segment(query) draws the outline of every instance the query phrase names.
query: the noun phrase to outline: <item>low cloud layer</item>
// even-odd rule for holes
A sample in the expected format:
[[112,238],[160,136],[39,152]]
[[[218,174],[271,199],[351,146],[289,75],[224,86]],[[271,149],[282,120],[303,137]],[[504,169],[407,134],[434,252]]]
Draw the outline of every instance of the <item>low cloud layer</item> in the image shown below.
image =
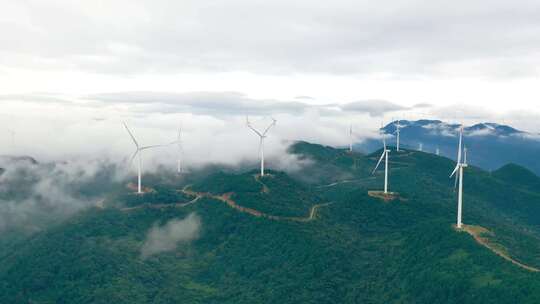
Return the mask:
[[[526,116],[521,112],[510,113],[504,117],[479,107],[469,106],[441,107],[419,104],[412,106],[402,106],[390,101],[374,99],[347,103],[309,103],[303,99],[293,101],[255,98],[236,92],[202,92],[182,93],[160,92],[137,92],[133,91],[87,95],[82,98],[71,98],[44,94],[4,95],[4,108],[9,115],[0,115],[6,124],[5,136],[0,136],[0,154],[30,155],[44,161],[62,161],[75,158],[95,159],[105,157],[119,163],[130,157],[136,148],[122,125],[125,120],[141,145],[167,144],[175,140],[177,136],[178,126],[182,125],[184,150],[183,156],[186,167],[198,167],[209,164],[237,165],[244,162],[255,162],[258,157],[259,139],[246,126],[246,115],[260,128],[265,128],[270,116],[277,119],[277,125],[268,135],[265,144],[266,155],[276,169],[294,167],[295,160],[286,153],[288,145],[296,139],[336,146],[346,146],[349,142],[349,126],[353,126],[354,142],[376,137],[382,120],[387,123],[393,118],[399,119],[440,118],[448,122],[470,124],[487,121],[509,123],[518,128],[534,133],[534,128],[539,128],[537,116],[532,110]],[[153,169],[158,164],[173,166],[178,156],[174,145],[145,151],[143,155],[143,170]],[[8,127],[16,132],[14,137],[8,132]],[[59,112],[66,113],[60,117]]]
[[384,100],[365,100],[363,101],[358,101],[342,105],[340,107],[343,111],[354,112],[367,113],[373,117],[381,117],[385,114],[391,112],[395,112],[409,109],[394,103]]
[[31,233],[41,230],[50,223],[61,221],[84,209],[95,206],[114,185],[125,178],[123,174],[124,170],[118,170],[117,165],[103,161],[74,161],[51,164],[37,164],[27,160],[14,160],[3,156],[0,160],[0,168],[4,171],[0,175],[0,234],[9,231],[20,231]]
[[199,216],[194,213],[192,213],[183,219],[173,219],[162,225],[155,223],[148,232],[145,240],[141,248],[141,258],[145,259],[153,255],[161,253],[175,250],[179,244],[191,241],[198,238],[201,227],[201,220]]
[[243,94],[238,92],[201,92],[179,93],[157,92],[120,92],[114,93],[96,94],[87,96],[84,98],[104,104],[117,104],[130,105],[133,111],[149,112],[176,113],[189,113],[219,116],[230,115],[269,115],[281,113],[299,114],[309,109],[311,106],[305,103],[293,101],[285,101],[258,99],[250,98]]
[[[270,116],[277,119],[277,125],[268,135],[265,146],[268,157],[280,160],[288,157],[285,152],[292,141],[303,140],[332,145],[346,145],[349,140],[347,130],[350,123],[363,126],[354,129],[358,140],[371,136],[377,131],[367,126],[371,117],[368,112],[354,111],[345,111],[337,104],[316,105],[298,101],[259,99],[233,92],[204,92],[184,93],[125,92],[89,95],[82,99],[75,99],[66,105],[64,99],[42,103],[39,94],[33,102],[30,95],[16,96],[10,95],[5,107],[11,114],[4,119],[16,132],[14,140],[0,137],[4,144],[0,149],[0,154],[30,154],[40,159],[57,160],[80,156],[92,158],[102,155],[115,159],[129,157],[135,148],[122,125],[124,120],[142,145],[151,145],[169,143],[176,139],[178,126],[182,124],[185,162],[194,165],[217,163],[234,165],[240,162],[256,160],[258,156],[258,138],[246,126],[247,114],[258,128],[264,128]],[[153,158],[160,158],[160,163],[173,163],[177,157],[175,147],[165,147],[144,152],[145,167],[152,166]],[[374,105],[371,112],[384,113],[385,109],[376,110]],[[58,118],[58,111],[68,114]]]

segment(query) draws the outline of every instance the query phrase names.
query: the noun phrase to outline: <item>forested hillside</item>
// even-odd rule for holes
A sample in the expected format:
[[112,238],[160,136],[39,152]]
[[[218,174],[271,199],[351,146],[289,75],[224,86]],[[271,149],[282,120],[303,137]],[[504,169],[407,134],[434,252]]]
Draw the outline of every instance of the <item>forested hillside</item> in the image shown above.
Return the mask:
[[[385,201],[369,196],[368,191],[382,189],[382,170],[370,175],[381,151],[365,155],[303,142],[290,146],[290,152],[307,164],[303,168],[288,173],[270,170],[264,178],[251,170],[239,172],[215,167],[183,177],[166,174],[148,177],[148,193],[139,197],[123,184],[118,184],[107,191],[102,200],[66,219],[52,223],[45,229],[0,243],[0,303],[447,303],[540,303],[540,274],[533,269],[540,268],[540,191],[528,170],[514,166],[491,173],[470,166],[465,172],[464,223],[470,227],[481,227],[487,230],[480,236],[487,242],[483,245],[469,233],[455,229],[456,203],[453,180],[448,177],[455,164],[449,159],[415,151],[390,152],[390,190],[400,193],[395,200]],[[496,252],[531,268],[526,270]]]

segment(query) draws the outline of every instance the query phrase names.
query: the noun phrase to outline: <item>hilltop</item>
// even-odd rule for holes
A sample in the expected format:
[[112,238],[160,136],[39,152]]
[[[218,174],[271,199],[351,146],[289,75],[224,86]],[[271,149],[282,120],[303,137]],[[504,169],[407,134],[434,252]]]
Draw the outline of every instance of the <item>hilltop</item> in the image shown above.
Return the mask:
[[[490,232],[478,235],[487,246],[469,234],[454,229],[456,203],[453,182],[447,177],[455,165],[451,159],[411,150],[390,153],[390,188],[405,199],[387,202],[368,196],[368,190],[381,190],[383,173],[370,174],[381,151],[364,154],[299,141],[288,149],[307,165],[296,171],[286,172],[271,170],[267,176],[260,178],[254,170],[238,171],[216,168],[184,177],[164,174],[147,177],[148,194],[137,196],[124,184],[116,186],[108,192],[103,205],[89,208],[19,241],[9,242],[0,253],[0,302],[75,303],[414,303],[538,303],[540,299],[540,275],[503,258],[498,252],[527,267],[540,269],[540,194],[533,184],[521,183],[532,179],[530,171],[515,165],[490,173],[476,167],[466,168],[465,180],[464,222]],[[150,231],[168,231],[167,237],[176,230],[164,230],[170,223],[182,223],[183,231],[196,226],[197,232],[182,239],[173,237],[178,246],[160,243],[161,247],[148,250]]]

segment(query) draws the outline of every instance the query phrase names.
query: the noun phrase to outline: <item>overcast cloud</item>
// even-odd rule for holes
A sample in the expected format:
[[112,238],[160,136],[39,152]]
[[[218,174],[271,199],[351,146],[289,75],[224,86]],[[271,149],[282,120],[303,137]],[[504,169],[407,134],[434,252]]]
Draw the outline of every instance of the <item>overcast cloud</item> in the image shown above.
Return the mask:
[[[255,121],[272,116],[278,119],[278,127],[271,132],[267,147],[278,163],[285,164],[290,160],[283,154],[290,140],[303,139],[331,145],[347,145],[347,130],[352,123],[359,140],[376,135],[381,122],[393,119],[439,118],[452,122],[472,123],[486,121],[503,122],[534,133],[539,129],[540,93],[537,89],[540,63],[540,2],[531,0],[515,1],[436,1],[402,0],[381,2],[341,0],[331,2],[299,0],[260,1],[256,0],[202,1],[140,0],[96,1],[74,0],[26,1],[8,0],[3,3],[0,15],[0,102],[4,136],[0,136],[0,153],[30,154],[38,158],[59,159],[81,155],[92,157],[102,155],[120,157],[131,154],[133,147],[119,123],[127,121],[143,142],[151,144],[174,140],[177,125],[182,121],[186,134],[186,154],[193,163],[215,162],[236,163],[257,158],[257,140],[245,127],[245,115],[251,115]],[[169,160],[175,156],[166,150],[147,153]],[[14,141],[7,129],[16,130]]]
[[276,74],[302,72],[310,73],[363,74],[369,73],[414,74],[461,73],[508,77],[537,74],[537,65],[524,63],[538,63],[540,4],[536,1],[460,1],[399,0],[382,2],[339,0],[331,3],[304,0],[282,1],[251,1],[243,0],[219,1],[85,1],[9,1],[3,6],[1,34],[3,38],[1,64],[6,67],[72,68],[103,73],[134,74],[144,72],[177,72],[185,70],[230,71],[251,71]]

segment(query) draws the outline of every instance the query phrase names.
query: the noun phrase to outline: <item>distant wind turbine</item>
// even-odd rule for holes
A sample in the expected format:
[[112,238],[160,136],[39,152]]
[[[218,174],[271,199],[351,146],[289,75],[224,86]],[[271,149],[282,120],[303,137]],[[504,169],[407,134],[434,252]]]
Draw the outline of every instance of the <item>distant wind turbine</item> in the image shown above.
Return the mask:
[[180,174],[181,174],[183,170],[182,163],[183,148],[182,137],[182,128],[180,124],[178,131],[177,138],[178,139],[173,142],[169,144],[171,145],[176,144],[178,149],[177,153],[177,173]]
[[440,150],[438,146],[436,149],[436,155],[439,156],[440,156]]
[[350,125],[349,134],[349,141],[350,139],[349,148],[349,152],[352,153],[353,151],[353,135],[352,124]]
[[396,151],[400,152],[400,130],[401,128],[400,121],[398,118],[396,125],[395,123],[396,131],[395,130],[396,137]]
[[383,133],[383,151],[381,156],[375,168],[372,173],[373,174],[375,173],[384,158],[385,160],[385,172],[384,189],[384,193],[387,194],[388,192],[388,172],[389,168],[388,161],[388,155],[390,152],[389,148],[387,150],[386,141]]
[[259,131],[252,126],[250,122],[248,117],[246,115],[246,123],[248,128],[249,128],[260,137],[259,152],[260,150],[260,173],[261,177],[264,176],[264,140],[267,136],[266,135],[270,129],[274,126],[275,126],[277,121],[273,118],[272,119],[272,123],[262,132]]
[[467,167],[467,150],[465,149],[464,157],[462,162],[462,151],[463,131],[463,127],[460,128],[458,151],[457,164],[450,176],[451,179],[455,174],[456,178],[456,186],[459,181],[458,196],[458,200],[457,223],[457,228],[462,229],[462,214],[463,192],[463,169]]
[[138,194],[142,194],[141,180],[142,162],[142,156],[141,158],[142,151],[149,149],[158,147],[162,147],[164,145],[140,146],[139,144],[125,122],[123,124],[133,141],[136,147],[136,151],[135,152],[131,158],[130,163],[131,164],[136,156],[138,156]]

